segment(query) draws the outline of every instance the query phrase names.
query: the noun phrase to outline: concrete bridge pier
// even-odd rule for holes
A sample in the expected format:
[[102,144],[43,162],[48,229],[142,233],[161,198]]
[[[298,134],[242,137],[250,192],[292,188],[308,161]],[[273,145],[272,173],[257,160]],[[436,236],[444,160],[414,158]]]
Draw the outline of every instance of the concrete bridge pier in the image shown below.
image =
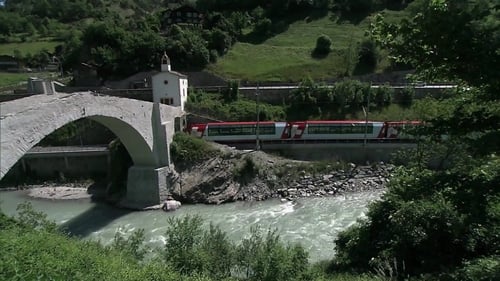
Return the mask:
[[127,192],[125,200],[121,203],[126,207],[135,208],[143,208],[158,204],[165,201],[172,187],[172,184],[175,179],[175,171],[168,166],[158,168],[143,166],[133,166],[128,169],[127,186]]

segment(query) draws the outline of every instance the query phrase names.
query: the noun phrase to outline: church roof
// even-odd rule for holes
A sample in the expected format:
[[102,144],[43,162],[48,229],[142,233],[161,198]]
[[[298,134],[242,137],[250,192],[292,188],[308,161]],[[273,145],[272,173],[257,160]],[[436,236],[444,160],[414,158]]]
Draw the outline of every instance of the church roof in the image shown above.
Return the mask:
[[165,71],[159,72],[156,74],[154,75],[158,75],[163,73],[167,73],[172,74],[181,78],[186,78],[187,80],[188,76],[178,72],[174,71],[170,71],[172,70],[168,71]]

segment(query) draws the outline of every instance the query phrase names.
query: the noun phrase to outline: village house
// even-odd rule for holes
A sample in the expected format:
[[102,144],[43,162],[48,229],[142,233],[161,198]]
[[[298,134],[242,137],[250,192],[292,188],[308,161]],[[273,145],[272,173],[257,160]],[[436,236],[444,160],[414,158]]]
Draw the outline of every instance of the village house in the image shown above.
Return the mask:
[[7,55],[0,55],[0,71],[6,71],[15,72],[19,71],[20,67],[20,63],[19,62],[15,57]]
[[174,9],[168,9],[162,13],[162,24],[163,30],[174,24],[184,24],[193,25],[197,26],[202,24],[203,14],[195,8],[188,5],[184,5]]

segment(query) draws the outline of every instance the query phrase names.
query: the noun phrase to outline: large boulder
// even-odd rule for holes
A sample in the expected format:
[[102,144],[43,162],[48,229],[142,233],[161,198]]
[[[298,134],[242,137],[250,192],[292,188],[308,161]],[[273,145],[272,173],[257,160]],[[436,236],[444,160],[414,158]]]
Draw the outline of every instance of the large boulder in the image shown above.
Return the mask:
[[167,200],[163,203],[162,208],[162,210],[167,212],[169,211],[173,211],[181,207],[181,202],[180,202],[176,200]]

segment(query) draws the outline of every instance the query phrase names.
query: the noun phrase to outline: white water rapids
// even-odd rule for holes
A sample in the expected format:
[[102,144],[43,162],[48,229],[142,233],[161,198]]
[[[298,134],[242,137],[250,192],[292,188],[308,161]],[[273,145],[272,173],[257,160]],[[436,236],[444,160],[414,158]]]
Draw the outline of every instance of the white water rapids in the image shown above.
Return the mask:
[[16,214],[16,206],[25,201],[30,201],[36,210],[46,213],[49,219],[53,220],[59,224],[64,224],[66,228],[75,234],[88,239],[98,240],[105,244],[110,242],[117,231],[127,234],[141,228],[145,230],[146,242],[153,247],[161,247],[164,243],[164,233],[167,227],[167,217],[188,215],[200,215],[207,224],[211,222],[218,226],[228,234],[231,239],[238,241],[243,237],[248,234],[251,227],[258,225],[263,229],[276,228],[284,241],[295,243],[301,243],[309,253],[311,262],[327,259],[331,259],[334,255],[334,240],[338,233],[353,224],[359,218],[364,216],[369,202],[380,198],[382,191],[375,191],[346,194],[335,197],[313,198],[303,198],[293,202],[281,202],[277,200],[272,200],[260,202],[239,202],[215,206],[211,205],[183,205],[179,210],[169,213],[160,211],[132,212],[116,209],[106,205],[91,202],[87,200],[71,200],[61,201],[44,200],[28,198],[22,191],[2,191],[0,195],[0,209],[5,213],[12,215]]

